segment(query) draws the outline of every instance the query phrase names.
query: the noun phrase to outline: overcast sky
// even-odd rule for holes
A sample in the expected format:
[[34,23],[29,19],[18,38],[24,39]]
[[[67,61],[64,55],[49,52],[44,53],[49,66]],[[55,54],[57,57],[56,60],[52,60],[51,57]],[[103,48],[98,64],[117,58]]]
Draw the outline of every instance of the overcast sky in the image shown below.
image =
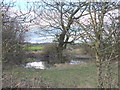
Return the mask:
[[[35,42],[39,43],[50,42],[52,42],[55,38],[51,36],[46,36],[48,37],[44,36],[41,36],[36,33],[39,29],[35,28],[33,29],[32,29],[28,32],[26,34],[26,41],[28,41],[32,43],[37,43]],[[13,10],[17,10],[21,9],[21,11],[26,12],[27,11],[27,7],[25,7],[29,4],[26,2],[35,1],[42,1],[40,0],[5,0],[3,1],[7,3],[9,2],[13,3],[11,2],[17,2],[15,3],[16,7],[15,5],[14,9],[10,9]],[[90,16],[86,16],[80,19],[83,19],[80,21],[83,21],[84,23],[88,23],[86,22],[89,17]],[[60,0],[63,1],[75,1],[73,2],[77,1],[79,0],[77,0]],[[80,0],[80,1],[84,2],[82,1],[87,1],[85,0]],[[117,0],[113,0],[111,1],[115,1]],[[107,17],[106,20],[107,21],[108,21]],[[52,1],[50,0],[49,0],[47,1]],[[99,0],[98,0],[96,1],[101,1]],[[57,1],[59,0],[55,0]],[[115,12],[117,12],[116,10]]]

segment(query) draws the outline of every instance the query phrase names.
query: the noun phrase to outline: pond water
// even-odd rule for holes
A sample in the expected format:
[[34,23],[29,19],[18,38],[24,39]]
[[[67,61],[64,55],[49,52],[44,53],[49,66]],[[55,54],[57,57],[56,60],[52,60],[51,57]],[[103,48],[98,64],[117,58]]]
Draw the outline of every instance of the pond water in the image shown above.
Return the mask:
[[86,62],[82,60],[71,60],[69,64],[82,64]]
[[26,64],[25,68],[29,68],[42,69],[46,69],[44,62],[40,61],[41,62],[31,62]]
[[[46,69],[50,68],[46,66],[48,66],[45,61],[36,61],[34,62],[30,62],[25,65],[25,68],[29,68],[42,69]],[[86,62],[82,60],[70,60],[69,64],[82,64]]]

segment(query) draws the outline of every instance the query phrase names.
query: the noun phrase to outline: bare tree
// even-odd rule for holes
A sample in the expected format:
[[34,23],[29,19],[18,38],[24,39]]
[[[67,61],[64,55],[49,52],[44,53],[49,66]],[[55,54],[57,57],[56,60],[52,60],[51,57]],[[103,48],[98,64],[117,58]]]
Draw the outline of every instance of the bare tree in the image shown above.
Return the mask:
[[[6,63],[11,63],[11,62],[15,64],[21,64],[24,60],[24,51],[23,51],[21,43],[22,44],[24,40],[24,35],[26,31],[26,25],[24,24],[25,22],[26,20],[23,18],[25,14],[24,15],[21,13],[17,14],[17,12],[12,12],[11,9],[15,6],[15,2],[7,3],[4,2],[4,0],[0,3],[0,7],[2,15],[2,46],[3,64]],[[23,22],[24,20],[24,23]]]
[[[87,24],[81,23],[78,21],[77,21],[79,25],[83,30],[83,34],[82,32],[80,35],[85,42],[92,47],[95,53],[96,61],[98,81],[98,87],[103,88],[107,87],[111,88],[112,87],[111,66],[111,61],[116,58],[118,57],[118,53],[115,53],[115,49],[114,48],[117,43],[114,41],[118,40],[114,38],[115,31],[116,32],[118,32],[116,26],[116,22],[113,16],[113,11],[111,10],[116,10],[116,8],[120,8],[116,5],[116,2],[89,2],[89,6],[87,11],[88,11],[89,14],[87,20],[88,18],[88,22]],[[103,75],[104,69],[106,69],[106,73],[104,74]],[[109,13],[112,12],[111,14]],[[110,21],[105,21],[108,20]]]
[[87,7],[87,3],[83,2],[55,2],[56,1],[50,2],[45,2],[44,0],[42,6],[40,2],[40,5],[35,5],[40,7],[38,7],[38,8],[34,10],[35,14],[38,15],[41,21],[36,23],[37,24],[41,26],[41,29],[45,30],[42,32],[52,33],[53,37],[54,35],[56,39],[56,42],[58,42],[58,57],[60,60],[60,62],[64,62],[64,60],[62,58],[62,52],[65,48],[66,49],[67,44],[71,44],[72,43],[76,40],[78,39],[78,35],[79,29],[74,25],[76,25],[75,20],[79,19],[83,14]]

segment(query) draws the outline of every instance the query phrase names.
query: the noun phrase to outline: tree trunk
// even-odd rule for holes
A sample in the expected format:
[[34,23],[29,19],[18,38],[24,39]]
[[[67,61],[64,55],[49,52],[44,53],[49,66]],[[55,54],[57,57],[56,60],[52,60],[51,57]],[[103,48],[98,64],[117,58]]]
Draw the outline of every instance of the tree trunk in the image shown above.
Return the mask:
[[112,78],[110,70],[111,70],[110,65],[111,65],[110,60],[107,60],[106,68],[107,78],[106,82],[107,80],[107,86],[106,84],[107,88],[111,88],[111,82],[112,84],[111,78]]
[[64,47],[64,43],[65,45],[64,41],[66,32],[65,29],[60,35],[59,39],[60,38],[58,41],[59,42],[58,47],[58,57],[59,63],[63,63],[64,62],[63,58],[63,54],[62,53],[65,48]]
[[57,56],[59,61],[57,62],[59,63],[63,63],[64,59],[63,61],[63,53],[62,55],[63,50],[62,47],[58,47],[58,55]]
[[96,60],[97,72],[97,77],[98,81],[97,79],[98,84],[98,88],[103,88],[103,84],[102,71],[102,63],[99,55],[97,53],[96,55]]

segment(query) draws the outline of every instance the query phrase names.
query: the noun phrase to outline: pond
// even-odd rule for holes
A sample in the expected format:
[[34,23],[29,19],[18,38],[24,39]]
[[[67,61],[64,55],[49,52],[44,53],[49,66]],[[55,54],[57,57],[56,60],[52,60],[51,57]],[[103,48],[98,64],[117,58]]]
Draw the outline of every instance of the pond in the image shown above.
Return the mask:
[[[50,65],[45,61],[40,61],[37,59],[36,61],[30,62],[25,65],[25,68],[29,68],[42,69],[49,69],[51,67],[47,67]],[[83,60],[69,60],[71,61],[67,64],[80,64],[87,63]]]
[[25,68],[29,68],[42,69],[46,69],[44,62],[40,61],[41,62],[31,62],[26,64]]
[[70,60],[69,64],[82,64],[86,62],[82,60]]

